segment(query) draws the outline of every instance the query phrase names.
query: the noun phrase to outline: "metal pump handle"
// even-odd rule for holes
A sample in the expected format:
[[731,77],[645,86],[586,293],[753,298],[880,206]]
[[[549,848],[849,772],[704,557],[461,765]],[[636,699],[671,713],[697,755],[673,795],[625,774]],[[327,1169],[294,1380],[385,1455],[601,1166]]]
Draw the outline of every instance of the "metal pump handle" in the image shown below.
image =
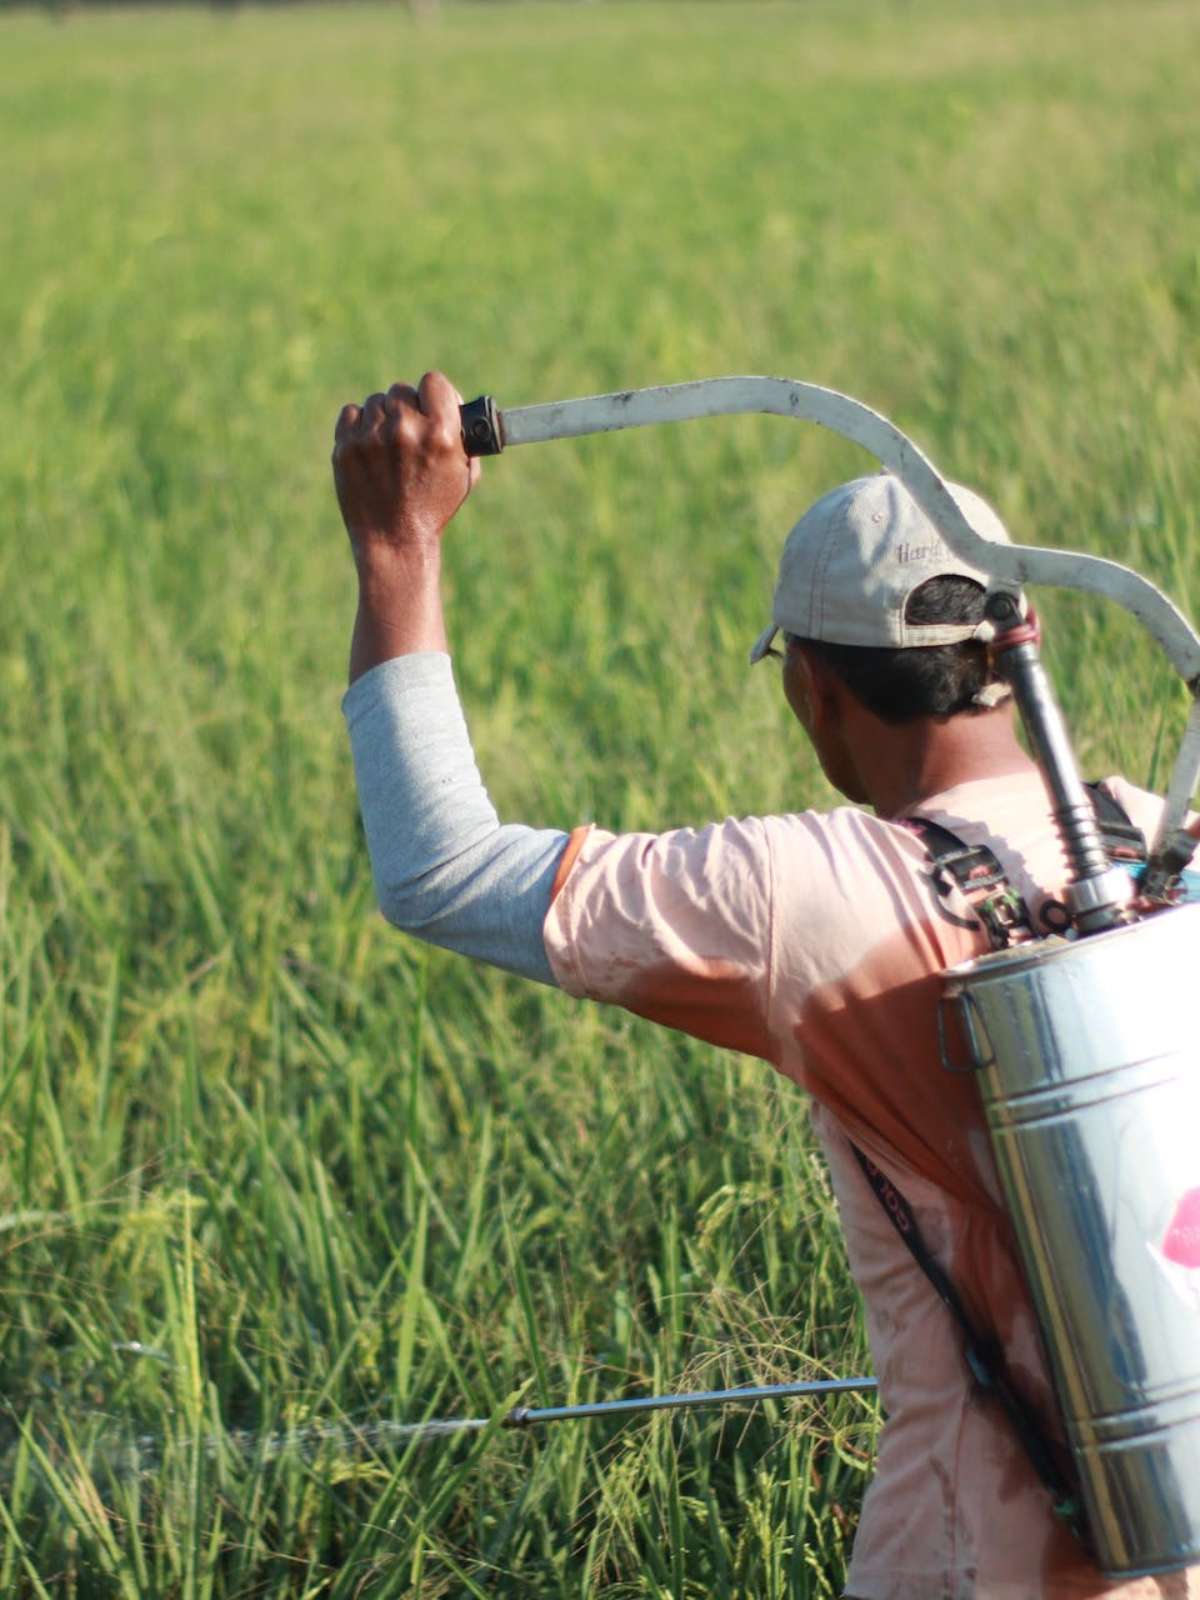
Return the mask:
[[1123,565],[1084,553],[992,542],[975,532],[936,469],[916,444],[884,417],[857,400],[833,390],[793,380],[755,376],[728,376],[669,386],[626,391],[500,411],[486,395],[463,407],[464,446],[470,455],[496,454],[510,446],[712,416],[764,413],[817,423],[864,447],[902,483],[954,553],[992,578],[992,593],[1015,593],[1027,582],[1097,594],[1129,610],[1159,643],[1193,696],[1193,705],[1173,773],[1150,868],[1173,847],[1180,850],[1185,812],[1200,775],[1200,638],[1181,611],[1147,579]]

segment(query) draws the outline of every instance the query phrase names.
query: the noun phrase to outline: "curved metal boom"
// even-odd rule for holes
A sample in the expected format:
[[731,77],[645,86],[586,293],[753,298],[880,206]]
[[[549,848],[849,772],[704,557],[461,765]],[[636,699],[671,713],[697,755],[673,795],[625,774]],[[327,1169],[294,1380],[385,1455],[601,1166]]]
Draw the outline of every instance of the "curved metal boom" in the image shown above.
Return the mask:
[[[1017,590],[1026,582],[1097,594],[1132,613],[1160,645],[1196,699],[1200,696],[1200,638],[1182,612],[1146,578],[1119,563],[1084,553],[989,541],[975,531],[949,492],[943,478],[919,447],[881,414],[841,392],[794,380],[747,375],[605,394],[493,412],[495,441],[490,449],[712,416],[762,412],[817,423],[862,446],[900,480],[954,553],[991,577],[995,589]],[[1168,839],[1180,826],[1200,772],[1200,706],[1198,702],[1174,771],[1158,841]]]

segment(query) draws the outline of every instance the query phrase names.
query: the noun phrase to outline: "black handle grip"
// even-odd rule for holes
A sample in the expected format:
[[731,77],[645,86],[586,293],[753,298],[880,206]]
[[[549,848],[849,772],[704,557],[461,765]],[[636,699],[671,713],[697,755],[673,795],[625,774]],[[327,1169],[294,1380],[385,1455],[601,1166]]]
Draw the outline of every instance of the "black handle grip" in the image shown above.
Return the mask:
[[491,396],[483,395],[460,407],[463,443],[467,456],[474,457],[497,455],[504,449],[503,423],[500,412]]

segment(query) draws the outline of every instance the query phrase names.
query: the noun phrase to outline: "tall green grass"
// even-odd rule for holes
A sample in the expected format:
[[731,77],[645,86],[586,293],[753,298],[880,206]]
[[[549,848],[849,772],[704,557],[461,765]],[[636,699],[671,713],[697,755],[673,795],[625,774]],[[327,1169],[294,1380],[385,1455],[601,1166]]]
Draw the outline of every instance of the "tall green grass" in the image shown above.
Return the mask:
[[[414,947],[376,918],[338,707],[353,591],[326,466],[337,406],[434,363],[508,404],[731,371],[772,371],[849,389],[893,416],[949,472],[989,493],[1018,536],[1120,555],[1196,609],[1200,415],[1196,8],[1160,0],[812,4],[451,7],[424,28],[390,8],[5,16],[0,304],[0,689],[0,1593],[81,1596],[822,1596],[839,1592],[876,1426],[863,1399],[385,1449],[369,1424],[649,1390],[862,1370],[867,1357],[828,1189],[796,1094],[761,1068]],[[514,453],[494,464],[448,538],[451,628],[479,758],[503,813],[541,823],[651,827],[830,800],[766,670],[745,671],[781,536],[803,504],[865,461],[837,440],[775,421],[738,420]],[[1051,655],[1087,770],[1158,778],[1181,722],[1181,697],[1132,624],[1091,604],[1046,596]]]

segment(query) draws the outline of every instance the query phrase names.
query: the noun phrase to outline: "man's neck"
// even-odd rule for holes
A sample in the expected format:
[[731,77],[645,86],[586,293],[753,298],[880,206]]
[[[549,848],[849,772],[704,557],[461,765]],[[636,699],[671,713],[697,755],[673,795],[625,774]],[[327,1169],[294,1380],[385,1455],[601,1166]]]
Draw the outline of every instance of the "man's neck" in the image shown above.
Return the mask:
[[856,764],[869,802],[882,818],[902,816],[935,796],[964,783],[994,778],[1031,776],[1038,769],[1017,740],[1013,708],[1007,707],[978,716],[964,715],[897,726],[875,723],[856,743]]

